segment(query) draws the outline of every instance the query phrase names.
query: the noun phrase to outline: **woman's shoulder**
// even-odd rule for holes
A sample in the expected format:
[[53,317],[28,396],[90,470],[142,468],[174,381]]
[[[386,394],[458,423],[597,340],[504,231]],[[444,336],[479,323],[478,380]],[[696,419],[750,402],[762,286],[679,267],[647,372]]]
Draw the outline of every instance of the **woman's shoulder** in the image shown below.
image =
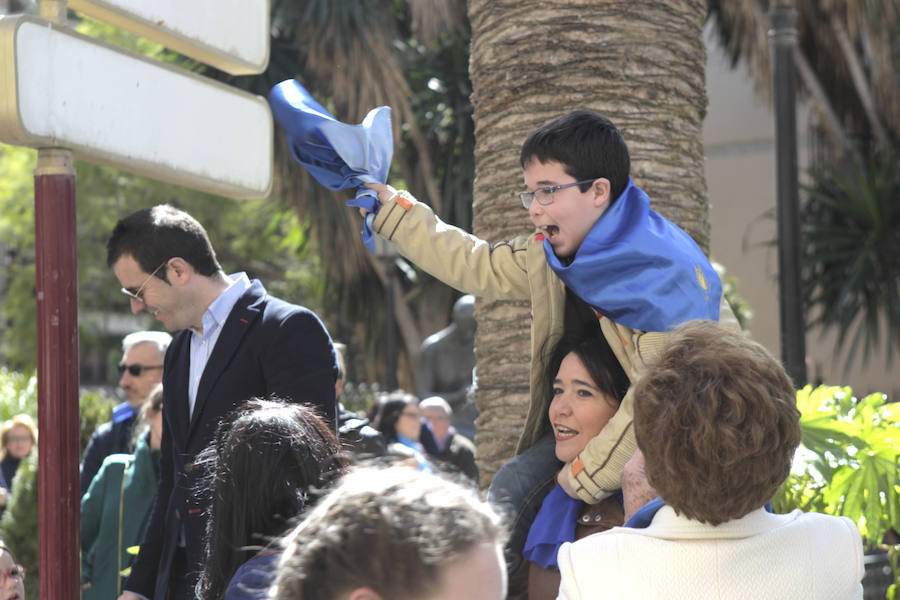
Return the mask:
[[224,596],[225,600],[260,600],[268,598],[267,592],[274,580],[276,573],[276,567],[281,555],[281,551],[269,550],[264,550],[240,566],[235,573],[230,582]]

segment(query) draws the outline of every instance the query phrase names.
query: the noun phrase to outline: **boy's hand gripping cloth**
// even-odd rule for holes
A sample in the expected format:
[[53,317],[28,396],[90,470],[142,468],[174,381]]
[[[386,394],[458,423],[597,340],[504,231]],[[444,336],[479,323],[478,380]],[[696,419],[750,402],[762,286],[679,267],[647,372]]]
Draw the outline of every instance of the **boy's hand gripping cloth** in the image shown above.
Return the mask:
[[[386,183],[393,152],[393,141],[389,107],[383,106],[371,110],[359,125],[346,124],[338,121],[323,107],[294,79],[279,82],[270,92],[268,98],[275,119],[285,132],[293,157],[309,171],[319,183],[332,190],[357,188],[356,196],[347,202],[348,206],[363,207],[371,213],[376,213],[379,206],[375,191],[363,186],[367,183]],[[363,238],[369,250],[373,251],[373,233],[368,219],[364,225]]]
[[569,264],[563,264],[553,251],[548,241],[544,240],[545,253],[551,268],[575,294],[613,322],[638,330],[652,332],[665,332],[682,323],[695,319],[718,320],[722,290],[720,279],[703,252],[688,234],[650,208],[648,195],[633,184],[629,177],[628,186],[594,225]]

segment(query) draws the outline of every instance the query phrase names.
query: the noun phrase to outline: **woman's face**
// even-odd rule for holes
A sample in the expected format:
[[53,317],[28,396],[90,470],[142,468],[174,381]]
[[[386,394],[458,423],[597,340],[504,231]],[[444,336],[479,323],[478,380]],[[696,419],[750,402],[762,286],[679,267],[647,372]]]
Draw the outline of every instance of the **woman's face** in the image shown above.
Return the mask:
[[25,595],[24,592],[24,574],[19,571],[20,567],[15,564],[11,555],[8,551],[2,550],[0,553],[0,577],[2,577],[2,587],[0,587],[0,600],[23,600]]
[[562,361],[553,385],[552,398],[549,410],[549,416],[556,440],[556,456],[560,461],[570,462],[582,451],[588,442],[602,430],[618,408],[613,398],[600,391],[580,359],[575,353],[569,353]]
[[417,405],[409,402],[398,416],[395,428],[397,433],[413,440],[418,441],[421,427],[421,414]]
[[28,428],[22,425],[15,425],[9,431],[7,438],[7,452],[13,457],[17,459],[22,459],[29,455],[33,445],[33,440],[30,432]]

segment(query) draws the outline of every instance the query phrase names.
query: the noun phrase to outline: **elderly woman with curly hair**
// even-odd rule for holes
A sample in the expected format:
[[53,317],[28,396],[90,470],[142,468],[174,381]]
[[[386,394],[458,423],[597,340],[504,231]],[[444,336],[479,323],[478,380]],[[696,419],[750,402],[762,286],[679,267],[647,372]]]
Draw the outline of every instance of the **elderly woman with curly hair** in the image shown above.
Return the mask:
[[813,513],[770,514],[764,507],[788,475],[801,436],[793,386],[779,362],[759,344],[707,321],[693,321],[674,330],[657,359],[635,386],[634,423],[637,442],[644,455],[646,477],[664,502],[645,528],[617,528],[562,546],[558,558],[562,579],[559,599],[689,597],[693,599],[756,598],[802,598],[808,600],[862,598],[863,555],[860,534],[850,519]]

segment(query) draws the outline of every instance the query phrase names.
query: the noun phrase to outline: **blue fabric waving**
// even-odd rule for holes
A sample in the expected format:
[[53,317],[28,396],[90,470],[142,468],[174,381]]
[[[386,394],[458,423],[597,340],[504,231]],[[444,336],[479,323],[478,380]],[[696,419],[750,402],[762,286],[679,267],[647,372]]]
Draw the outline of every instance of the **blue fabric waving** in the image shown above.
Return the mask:
[[593,226],[570,264],[562,264],[545,238],[544,249],[550,266],[569,288],[601,314],[622,325],[638,330],[663,332],[692,319],[718,320],[722,283],[705,255],[688,234],[650,208],[648,195],[629,179],[628,186],[612,205]]
[[[346,124],[338,121],[308,93],[300,83],[292,79],[277,84],[269,93],[269,102],[275,119],[285,132],[293,157],[309,171],[319,183],[332,190],[357,188],[356,197],[346,203],[351,206],[362,207],[374,214],[379,205],[374,191],[362,186],[367,183],[386,183],[393,152],[393,141],[389,106],[383,106],[371,110],[359,125]],[[368,220],[364,225],[363,238],[369,250],[373,251],[373,233]]]

